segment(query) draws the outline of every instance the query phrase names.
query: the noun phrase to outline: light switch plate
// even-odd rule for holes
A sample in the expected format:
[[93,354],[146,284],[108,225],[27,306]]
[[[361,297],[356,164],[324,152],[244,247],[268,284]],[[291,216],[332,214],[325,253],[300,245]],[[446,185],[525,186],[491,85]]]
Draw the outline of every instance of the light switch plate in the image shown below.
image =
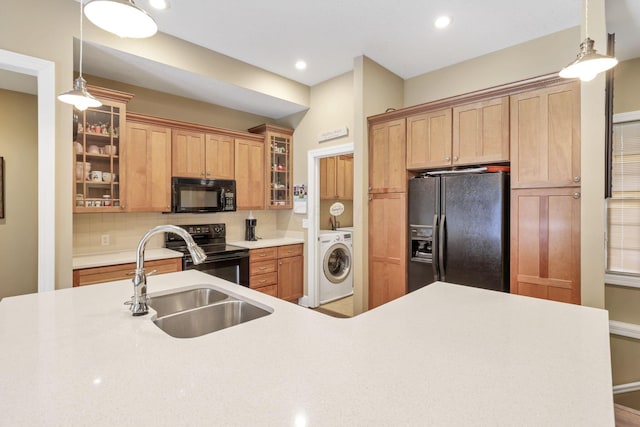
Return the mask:
[[302,228],[307,229],[308,229],[308,219],[304,218],[306,219],[302,219]]

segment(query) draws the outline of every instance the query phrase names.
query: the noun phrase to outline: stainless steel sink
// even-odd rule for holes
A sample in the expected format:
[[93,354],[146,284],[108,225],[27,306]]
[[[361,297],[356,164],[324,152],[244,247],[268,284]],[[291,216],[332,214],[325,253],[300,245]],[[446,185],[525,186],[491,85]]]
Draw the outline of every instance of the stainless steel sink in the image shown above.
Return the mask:
[[271,313],[270,312],[244,301],[236,300],[230,300],[217,303],[204,307],[159,318],[153,321],[158,327],[171,336],[178,338],[193,338],[266,316]]
[[157,312],[153,323],[170,336],[177,338],[193,338],[269,315],[272,311],[266,307],[260,307],[258,303],[250,302],[208,287],[201,287],[193,289],[179,290],[173,293],[151,297],[148,305]]
[[171,314],[204,306],[227,299],[229,296],[214,289],[202,287],[173,293],[165,295],[150,297],[148,305],[156,311],[158,318]]

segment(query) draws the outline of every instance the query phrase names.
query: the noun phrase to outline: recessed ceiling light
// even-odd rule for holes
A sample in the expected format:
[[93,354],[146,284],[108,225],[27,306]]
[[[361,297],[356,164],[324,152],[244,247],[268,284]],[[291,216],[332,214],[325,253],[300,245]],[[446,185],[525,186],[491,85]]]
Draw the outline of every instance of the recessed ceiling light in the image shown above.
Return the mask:
[[163,10],[168,8],[169,4],[168,0],[149,0],[149,3],[152,8],[159,10]]
[[451,18],[448,16],[441,16],[435,20],[434,24],[436,28],[444,28],[448,26],[451,22]]
[[298,61],[297,61],[295,65],[296,69],[301,70],[302,70],[306,69],[307,65],[307,64],[305,61],[301,60]]

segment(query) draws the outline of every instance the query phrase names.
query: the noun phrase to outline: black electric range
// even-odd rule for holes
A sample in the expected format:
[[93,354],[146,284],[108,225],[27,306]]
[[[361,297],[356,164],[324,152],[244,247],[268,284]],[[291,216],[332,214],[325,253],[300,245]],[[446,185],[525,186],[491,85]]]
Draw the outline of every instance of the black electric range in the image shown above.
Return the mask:
[[237,246],[226,244],[226,224],[183,225],[179,226],[186,230],[207,255],[207,259],[202,263],[195,266],[183,239],[172,233],[167,233],[165,239],[165,246],[169,249],[175,250],[183,253],[183,270],[195,269],[243,286],[249,287],[249,249]]

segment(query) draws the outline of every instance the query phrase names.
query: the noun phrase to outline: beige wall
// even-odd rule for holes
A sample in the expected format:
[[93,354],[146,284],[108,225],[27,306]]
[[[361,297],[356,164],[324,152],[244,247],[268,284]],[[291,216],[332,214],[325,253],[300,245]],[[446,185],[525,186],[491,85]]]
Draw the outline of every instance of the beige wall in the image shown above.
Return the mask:
[[[614,113],[621,113],[640,110],[640,58],[620,62],[614,70]],[[611,335],[611,348],[613,384],[617,385],[632,382],[640,381],[640,340]],[[640,288],[607,285],[605,289],[605,307],[609,312],[610,319],[618,321],[640,325]],[[640,391],[615,395],[615,402],[640,410]]]
[[4,194],[5,218],[0,220],[0,300],[4,297],[36,292],[38,288],[37,219],[38,210],[37,189],[37,153],[38,149],[37,132],[37,96],[0,89],[0,157],[4,157]]
[[580,40],[580,27],[575,27],[504,49],[409,79],[405,80],[404,95],[404,106],[411,106],[463,94],[558,71],[572,60],[577,53]]
[[85,79],[92,85],[118,90],[134,94],[133,98],[127,105],[127,111],[146,114],[159,117],[223,128],[244,131],[252,127],[265,123],[274,123],[272,119],[266,117],[227,108],[165,93],[85,74]]
[[330,218],[329,211],[331,206],[338,201],[344,205],[344,213],[335,218],[338,223],[335,227],[353,227],[353,200],[320,200],[320,205],[319,209],[320,213],[319,222],[320,226],[320,230],[331,230]]
[[629,60],[620,62],[614,69],[614,113],[620,113],[640,110],[640,58],[636,58]]

